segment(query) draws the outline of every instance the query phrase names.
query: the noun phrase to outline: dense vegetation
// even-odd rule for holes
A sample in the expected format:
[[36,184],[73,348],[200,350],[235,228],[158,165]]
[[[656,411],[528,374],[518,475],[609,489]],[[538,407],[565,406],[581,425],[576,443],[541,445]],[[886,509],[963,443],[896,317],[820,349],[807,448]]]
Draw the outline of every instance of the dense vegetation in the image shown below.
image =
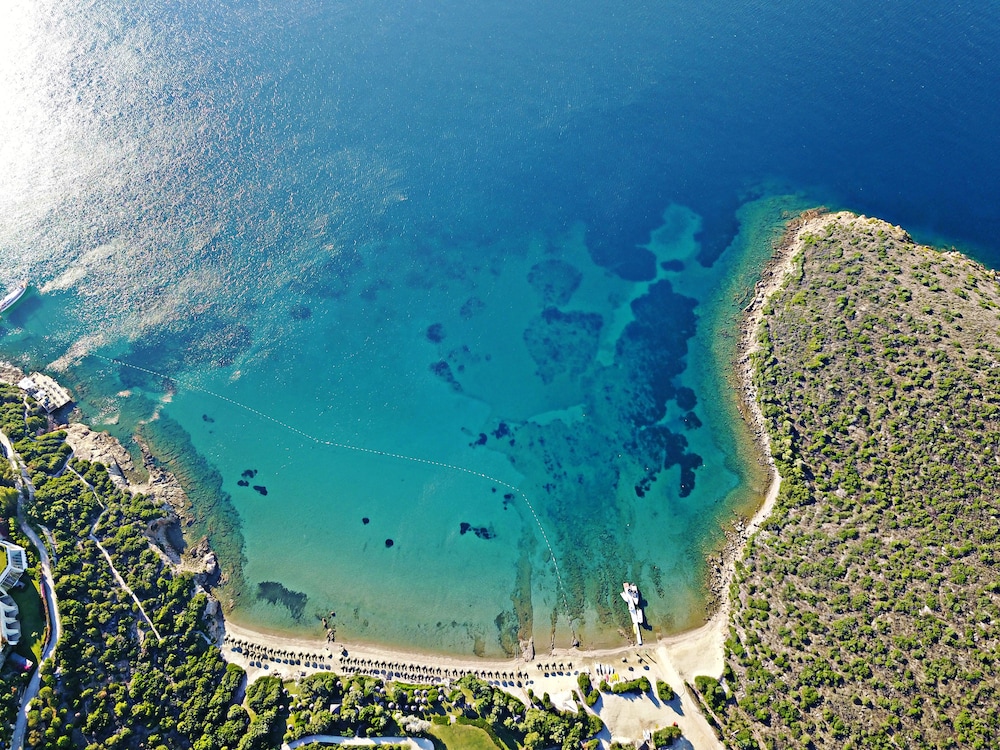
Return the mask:
[[339,677],[329,674],[318,674],[299,681],[296,686],[297,694],[291,705],[287,739],[294,739],[315,734],[337,734],[349,736],[392,736],[400,734],[425,733],[433,724],[450,722],[450,716],[457,716],[458,723],[467,723],[483,729],[499,748],[526,748],[561,747],[567,750],[578,748],[583,740],[598,732],[602,725],[597,717],[584,711],[562,712],[552,708],[546,696],[537,705],[525,705],[521,700],[470,675],[461,678],[449,689],[427,686],[386,683],[368,676]]
[[[16,514],[19,495],[16,485],[14,472],[7,460],[0,461],[0,523],[5,536],[25,549],[29,569],[20,579],[30,586],[32,579],[37,580],[37,560],[30,542],[21,533],[13,519]],[[0,725],[0,742],[7,743],[16,714],[18,699],[30,676],[15,668],[8,659],[0,674]],[[14,435],[23,436],[25,428],[25,407],[22,392],[14,387],[0,382],[0,428],[6,429],[8,424],[12,426]],[[21,611],[21,635],[19,646],[13,650],[25,657],[35,660],[32,648],[36,645],[31,636],[32,627],[26,622],[27,612]],[[29,419],[38,426],[41,409],[33,406],[29,411]],[[13,591],[12,595],[23,602],[27,598]],[[43,428],[48,422],[41,416],[40,424]]]
[[[105,468],[74,460],[74,467],[94,486],[96,493],[72,471],[36,482],[35,500],[24,508],[31,520],[49,528],[55,541],[53,574],[63,630],[53,663],[43,665],[43,687],[28,716],[28,744],[34,747],[129,747],[266,748],[246,732],[250,723],[246,710],[232,704],[243,677],[241,668],[226,665],[217,649],[203,637],[201,615],[207,599],[195,593],[191,576],[174,576],[155,553],[150,553],[144,531],[147,519],[162,515],[143,497],[123,493],[110,484]],[[143,601],[143,606],[163,640],[157,640],[125,591],[117,584],[94,539],[104,542],[116,566]],[[100,526],[94,536],[90,535],[104,509],[119,523]],[[104,536],[101,529],[113,529],[114,535]],[[52,452],[58,454],[59,448],[50,440]]]
[[730,747],[928,748],[1000,746],[1000,575],[1000,287],[994,274],[959,255],[916,246],[904,232],[879,221],[842,216],[808,226],[793,275],[765,310],[755,368],[760,402],[783,484],[777,506],[737,567],[724,691],[712,710]]
[[[149,525],[167,514],[146,497],[118,489],[103,466],[72,458],[62,432],[43,433],[49,422],[24,406],[18,390],[0,384],[0,419],[30,471],[35,494],[21,502],[29,522],[51,531],[53,575],[63,631],[53,659],[41,665],[42,686],[29,711],[26,745],[35,748],[118,748],[220,750],[271,750],[284,741],[321,733],[364,736],[431,735],[432,722],[456,720],[503,748],[577,747],[601,729],[601,720],[586,711],[560,712],[545,697],[532,706],[469,675],[448,689],[386,682],[371,677],[318,674],[287,685],[275,677],[262,677],[244,689],[246,675],[240,667],[227,664],[207,634],[203,616],[208,598],[198,591],[191,574],[177,574],[149,542]],[[12,471],[0,467],[0,494],[7,518],[15,513],[17,494],[3,491],[14,484]],[[5,746],[17,701],[2,701]],[[0,688],[9,696],[24,680],[7,670]],[[115,570],[140,600],[141,610],[115,577]],[[101,548],[111,557],[113,571]]]
[[0,430],[13,442],[19,441],[28,435],[47,429],[48,422],[43,409],[32,399],[28,399],[29,405],[26,409],[24,396],[20,389],[5,383],[0,383]]

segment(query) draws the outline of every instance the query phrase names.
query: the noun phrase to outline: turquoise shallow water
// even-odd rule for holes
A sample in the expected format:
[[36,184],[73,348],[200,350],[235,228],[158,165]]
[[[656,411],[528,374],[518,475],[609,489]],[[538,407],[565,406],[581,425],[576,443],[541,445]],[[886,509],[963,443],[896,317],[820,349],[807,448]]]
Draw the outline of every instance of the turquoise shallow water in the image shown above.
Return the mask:
[[[0,284],[31,278],[33,291],[0,322],[0,354],[27,367],[50,367],[75,390],[84,418],[129,440],[137,431],[186,482],[197,514],[191,540],[207,534],[232,572],[233,616],[247,624],[312,634],[333,610],[339,636],[460,653],[509,654],[518,636],[566,645],[575,633],[587,645],[621,644],[625,613],[616,593],[625,578],[638,580],[656,633],[699,623],[704,607],[705,554],[721,541],[721,527],[759,491],[760,478],[737,422],[724,367],[735,332],[734,317],[768,246],[748,229],[772,227],[784,210],[820,203],[878,214],[926,237],[948,236],[995,265],[1000,156],[995,148],[998,10],[911,0],[872,12],[868,4],[805,2],[792,10],[746,2],[560,6],[525,3],[299,3],[146,3],[139,9],[114,0],[56,3],[10,1],[0,9],[0,129]],[[791,193],[799,198],[758,204],[755,198]]]
[[[718,541],[727,495],[738,487],[738,476],[723,460],[734,453],[731,435],[694,426],[703,418],[724,419],[717,405],[696,406],[703,381],[694,372],[687,404],[672,403],[652,426],[679,443],[637,445],[631,402],[647,396],[647,382],[630,383],[622,348],[635,321],[632,304],[648,299],[650,287],[681,277],[683,270],[660,270],[660,279],[635,284],[606,273],[589,259],[580,225],[558,238],[530,237],[503,250],[501,263],[462,264],[469,251],[438,250],[435,266],[460,269],[450,276],[436,271],[429,283],[421,269],[359,269],[355,284],[336,299],[300,295],[284,301],[289,319],[258,334],[263,344],[240,354],[232,363],[187,376],[232,403],[182,385],[161,410],[188,428],[194,448],[216,466],[240,516],[249,593],[241,599],[239,618],[278,629],[316,626],[320,617],[335,610],[338,635],[432,648],[493,652],[532,631],[541,644],[550,640],[554,615],[558,637],[565,644],[571,630],[591,646],[620,642],[619,578],[638,578],[643,585],[653,625],[661,633],[698,621],[702,591],[701,550]],[[650,245],[661,263],[678,269],[694,262],[698,216],[676,205]],[[351,317],[357,298],[375,285],[376,331]],[[282,604],[252,595],[259,582],[275,582],[306,597]],[[693,492],[683,488],[678,458],[708,456],[707,466],[692,470]],[[692,291],[707,293],[713,286],[712,271],[683,278]],[[261,418],[236,404],[251,405],[285,424]],[[679,297],[681,312],[691,316],[692,298]],[[672,449],[671,468],[654,466]],[[635,487],[654,478],[640,498]]]
[[[432,246],[418,262],[389,268],[360,256],[335,290],[291,288],[254,317],[210,334],[210,359],[166,380],[184,354],[145,339],[80,360],[65,375],[77,388],[87,419],[128,439],[137,416],[154,450],[182,465],[194,451],[218,474],[197,478],[233,506],[230,517],[208,502],[199,511],[212,519],[205,528],[231,564],[243,562],[235,618],[278,631],[317,631],[320,619],[335,611],[338,637],[492,656],[515,649],[518,636],[566,645],[574,635],[590,646],[620,644],[626,621],[617,594],[622,579],[635,579],[643,590],[653,632],[671,632],[700,621],[704,591],[704,553],[718,543],[741,484],[737,446],[722,395],[711,387],[709,348],[694,355],[697,370],[687,370],[683,358],[704,306],[740,254],[735,250],[710,269],[698,267],[700,217],[685,206],[670,206],[646,247],[657,262],[654,279],[629,282],[593,263],[581,223],[554,237],[537,234],[506,240],[502,248]],[[49,325],[45,295],[16,314],[29,325],[10,335],[30,343],[32,328]],[[232,330],[253,330],[246,342]]]

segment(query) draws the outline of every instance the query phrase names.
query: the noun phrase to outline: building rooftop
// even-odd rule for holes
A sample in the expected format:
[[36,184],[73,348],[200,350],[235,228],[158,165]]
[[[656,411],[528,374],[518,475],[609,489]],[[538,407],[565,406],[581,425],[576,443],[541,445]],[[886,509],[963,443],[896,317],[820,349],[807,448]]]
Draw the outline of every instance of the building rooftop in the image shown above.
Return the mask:
[[37,400],[47,412],[51,412],[72,402],[72,398],[68,390],[59,385],[54,379],[41,373],[35,372],[24,378],[18,382],[18,387]]
[[5,657],[7,645],[16,645],[20,640],[20,625],[18,621],[18,610],[16,604],[7,592],[9,588],[16,584],[27,567],[27,560],[24,549],[17,545],[5,540],[0,540],[0,599],[0,665],[2,665]]
[[20,577],[27,567],[27,560],[23,548],[6,540],[0,540],[0,548],[2,555],[0,562],[3,566],[0,570],[0,595],[4,594],[11,587],[16,584]]

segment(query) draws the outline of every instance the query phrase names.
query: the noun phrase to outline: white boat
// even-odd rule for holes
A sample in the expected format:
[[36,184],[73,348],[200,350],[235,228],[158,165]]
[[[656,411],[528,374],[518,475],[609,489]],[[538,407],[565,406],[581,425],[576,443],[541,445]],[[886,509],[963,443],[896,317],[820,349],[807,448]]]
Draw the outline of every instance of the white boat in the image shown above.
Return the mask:
[[643,611],[640,606],[640,595],[637,587],[635,583],[624,582],[620,595],[627,604],[637,641],[637,645],[642,645],[641,629],[644,619]]
[[13,306],[23,295],[27,289],[28,283],[24,281],[12,288],[0,301],[0,313],[4,312]]

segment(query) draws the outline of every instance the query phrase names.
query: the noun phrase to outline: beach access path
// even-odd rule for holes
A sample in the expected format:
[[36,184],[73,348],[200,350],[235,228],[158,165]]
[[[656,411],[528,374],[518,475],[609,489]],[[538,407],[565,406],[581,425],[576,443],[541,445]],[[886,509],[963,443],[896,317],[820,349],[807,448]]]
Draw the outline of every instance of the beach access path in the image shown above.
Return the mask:
[[89,533],[88,538],[95,544],[106,560],[114,577],[119,585],[132,599],[137,608],[139,613],[146,622],[159,642],[163,640],[157,629],[143,607],[141,601],[116,568],[109,553],[97,538],[96,531],[107,510],[107,508],[93,485],[68,464],[71,456],[64,467],[74,475],[90,490],[98,504],[102,507],[102,511],[94,522]]
[[416,750],[434,750],[433,741],[424,738],[402,737],[362,738],[331,735],[312,735],[282,744],[282,750],[291,750],[312,743],[339,745],[347,747],[373,747],[390,744],[410,746]]

